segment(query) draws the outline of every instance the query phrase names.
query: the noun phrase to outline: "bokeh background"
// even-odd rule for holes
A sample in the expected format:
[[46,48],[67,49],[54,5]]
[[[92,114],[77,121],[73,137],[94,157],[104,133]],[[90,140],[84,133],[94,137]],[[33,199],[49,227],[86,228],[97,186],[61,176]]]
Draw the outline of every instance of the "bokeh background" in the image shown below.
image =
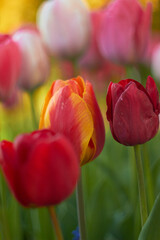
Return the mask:
[[[106,126],[106,141],[104,149],[101,155],[93,162],[83,167],[85,204],[87,224],[88,240],[137,240],[140,229],[140,221],[135,167],[134,154],[131,147],[126,148],[113,140],[105,118],[106,107],[105,103],[105,99],[108,83],[108,77],[106,82],[103,82],[97,86],[95,82],[93,84],[104,118]],[[1,177],[1,191],[0,220],[0,240],[50,240],[55,239],[54,233],[47,209],[26,209],[21,207],[11,195],[3,179]],[[29,99],[28,95],[24,92],[20,97],[18,105],[11,107],[0,106],[0,131],[1,139],[13,140],[15,136],[21,133],[32,131],[34,128],[32,121]],[[25,23],[35,23],[37,10],[43,1],[37,0],[1,0],[0,5],[0,33],[11,33]],[[55,208],[61,225],[65,240],[72,240],[72,231],[78,226],[77,219],[75,193],[67,200]],[[159,134],[152,140],[146,144],[146,150],[151,162],[151,166],[153,175],[153,182],[155,195],[160,191],[160,154],[159,152],[160,138]],[[52,69],[48,83],[36,90],[34,97],[34,101],[37,117],[39,118],[45,96],[52,82],[56,79],[64,77],[58,62],[52,58]],[[160,31],[160,0],[152,0],[153,6],[152,30],[156,33]],[[100,0],[85,0],[91,9],[97,9],[105,7],[110,1]],[[119,66],[115,66],[116,72],[115,80],[118,81],[126,74],[125,70]],[[145,6],[148,0],[139,1]],[[149,69],[145,70],[145,74],[151,73]],[[132,78],[137,77],[136,73],[132,73]]]

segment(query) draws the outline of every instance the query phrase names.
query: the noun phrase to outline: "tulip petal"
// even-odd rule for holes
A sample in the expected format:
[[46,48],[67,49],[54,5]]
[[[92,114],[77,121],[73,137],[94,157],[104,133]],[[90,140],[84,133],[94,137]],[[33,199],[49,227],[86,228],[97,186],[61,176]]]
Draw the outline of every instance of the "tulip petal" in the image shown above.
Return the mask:
[[107,119],[108,121],[112,121],[113,118],[112,113],[112,97],[111,88],[113,83],[111,81],[108,87],[106,100],[107,106],[107,111],[106,116],[107,114]]
[[[79,165],[77,157],[70,142],[62,135],[59,135],[55,137],[54,141],[43,143],[43,142],[36,144],[32,152],[31,151],[27,162],[21,166],[21,169],[19,169],[19,178],[22,181],[19,183],[21,191],[24,187],[28,201],[29,206],[43,206],[55,204],[59,203],[66,198],[71,194],[77,182],[77,178],[79,175]],[[21,197],[20,192],[17,197]],[[25,174],[25,178],[23,177]]]
[[[92,115],[94,127],[94,130],[92,138],[92,143],[91,141],[88,147],[91,149],[89,151],[93,150],[92,151],[94,155],[94,158],[95,158],[99,155],[103,148],[105,140],[105,131],[103,119],[98,105],[96,99],[91,83],[87,81],[86,83],[86,87],[83,98],[86,103]],[[86,154],[85,159],[89,159],[92,160],[93,158],[93,157],[88,158]],[[93,149],[95,149],[95,155]]]
[[74,145],[77,153],[81,160],[82,161],[91,138],[93,131],[93,121],[91,113],[88,108],[87,104],[85,102],[80,96],[76,94],[71,91],[70,87],[67,85],[54,94],[54,95],[50,100],[45,113],[43,123],[44,125],[40,124],[40,127],[44,128],[49,128],[53,131],[62,133],[69,138]]
[[51,99],[54,86],[55,82],[53,82],[51,87],[46,96],[42,111],[41,113],[39,125],[39,129],[45,128],[44,127],[44,116],[50,100]]
[[158,117],[153,111],[153,106],[148,97],[145,93],[137,88],[134,82],[128,86],[128,87],[122,94],[121,96],[117,102],[114,110],[113,121],[113,125],[114,133],[119,142],[125,145],[129,145],[142,144],[147,141],[151,139],[156,133],[158,128],[159,122]]
[[154,81],[152,77],[150,76],[148,76],[146,84],[146,89],[152,101],[154,108],[155,112],[157,109],[157,113],[158,115],[160,110],[159,107],[159,95],[158,90]]

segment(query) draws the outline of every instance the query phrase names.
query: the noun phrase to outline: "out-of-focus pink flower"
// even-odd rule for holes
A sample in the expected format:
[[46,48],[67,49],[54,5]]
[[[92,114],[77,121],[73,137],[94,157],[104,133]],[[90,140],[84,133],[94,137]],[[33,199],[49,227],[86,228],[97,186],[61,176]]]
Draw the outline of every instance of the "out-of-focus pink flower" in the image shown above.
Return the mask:
[[107,107],[108,105],[107,114],[107,118],[110,124],[111,131],[114,139],[122,144],[131,146],[144,143],[148,141],[155,136],[159,128],[159,115],[160,111],[159,100],[159,94],[155,82],[150,76],[147,78],[146,89],[138,82],[132,79],[121,80],[119,83],[110,83],[107,94]]
[[76,185],[79,175],[79,164],[78,159],[70,142],[66,137],[61,134],[55,134],[49,130],[42,130],[40,131],[36,131],[29,134],[23,134],[17,137],[13,143],[8,141],[2,141],[0,144],[0,165],[2,170],[11,190],[19,202],[26,207],[39,207],[57,204],[66,199],[73,191]]
[[7,35],[0,35],[0,100],[3,101],[7,100],[12,94],[14,90],[16,83],[18,79],[21,61],[21,54],[18,45],[12,40],[11,36]]
[[41,33],[46,44],[51,54],[59,57],[74,57],[78,55],[83,52],[86,47],[87,46],[90,34],[90,22],[89,11],[85,3],[81,0],[50,0],[52,1],[47,1],[43,3],[39,10],[37,18],[37,22]]
[[116,0],[111,3],[105,11],[101,24],[99,34],[99,45],[101,53],[105,57],[110,60],[122,63],[131,63],[138,62],[142,60],[146,50],[149,39],[150,32],[151,18],[151,3],[148,3],[146,8],[144,11],[137,0]]
[[99,49],[98,45],[97,40],[99,29],[100,24],[102,16],[103,16],[103,10],[96,10],[98,11],[94,11],[90,12],[91,22],[91,33],[90,42],[86,50],[82,56],[81,57],[79,61],[80,66],[85,67],[89,67],[93,68],[93,67],[102,65],[104,61],[104,59],[101,54],[99,50]]
[[24,26],[15,32],[12,37],[13,41],[15,41],[18,45],[21,51],[22,57],[22,61],[18,83],[18,84],[21,89],[29,91],[34,89],[43,84],[47,79],[49,75],[50,69],[50,64],[49,57],[47,53],[47,51],[42,41],[41,36],[39,32],[36,27],[32,26]]

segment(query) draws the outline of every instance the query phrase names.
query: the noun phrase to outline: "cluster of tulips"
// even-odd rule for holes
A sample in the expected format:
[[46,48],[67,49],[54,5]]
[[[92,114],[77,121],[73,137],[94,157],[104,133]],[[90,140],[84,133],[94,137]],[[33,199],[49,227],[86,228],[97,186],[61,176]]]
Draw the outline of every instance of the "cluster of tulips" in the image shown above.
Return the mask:
[[[159,64],[160,60],[160,42],[155,44],[151,35],[151,18],[152,14],[151,3],[148,3],[145,11],[137,0],[114,0],[106,8],[92,12],[82,0],[50,0],[42,4],[37,14],[37,25],[29,25],[23,26],[11,34],[5,35],[0,35],[0,100],[4,103],[14,98],[17,88],[32,93],[49,78],[52,57],[70,62],[75,73],[83,66],[97,69],[100,66],[106,67],[106,61],[123,64],[123,68],[128,64],[135,66],[140,63],[150,66],[156,78],[160,78]],[[46,96],[39,122],[39,127],[34,132],[22,134],[16,137],[13,143],[4,139],[0,144],[0,163],[1,169],[11,191],[19,202],[26,207],[49,207],[60,203],[73,193],[77,185],[79,212],[79,223],[80,239],[77,234],[77,239],[85,240],[85,220],[82,207],[84,199],[80,199],[81,167],[96,158],[103,149],[105,141],[105,129],[102,115],[91,83],[80,76],[73,75],[69,80],[57,80],[53,82]],[[160,110],[158,89],[152,77],[148,76],[145,89],[140,82],[133,79],[120,80],[118,83],[110,82],[107,93],[106,100],[107,110],[106,115],[114,139],[121,144],[128,146],[134,146],[137,166],[142,227],[148,218],[144,183],[143,169],[140,157],[138,145],[143,144],[153,138],[159,130],[159,116]],[[58,240],[63,238],[61,233],[57,233]],[[140,240],[150,239],[143,236]]]

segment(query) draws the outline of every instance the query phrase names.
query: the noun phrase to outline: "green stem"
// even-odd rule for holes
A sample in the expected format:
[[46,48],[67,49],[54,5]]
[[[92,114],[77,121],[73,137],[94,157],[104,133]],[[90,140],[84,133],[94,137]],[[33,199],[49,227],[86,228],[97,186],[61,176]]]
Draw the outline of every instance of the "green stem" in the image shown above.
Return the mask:
[[33,93],[34,92],[29,92],[30,103],[32,115],[32,117],[34,129],[38,129],[38,125],[36,115],[34,104]]
[[0,208],[1,212],[1,219],[3,228],[2,229],[4,236],[5,239],[8,240],[9,238],[9,234],[7,218],[6,213],[7,215],[6,208],[6,195],[5,197],[6,192],[6,188],[4,184],[4,180],[1,171],[0,174],[0,188],[1,200],[1,204]]
[[134,146],[135,155],[137,171],[138,184],[139,192],[140,209],[141,217],[141,221],[142,227],[146,221],[148,216],[147,205],[145,189],[144,178],[143,168],[141,156],[140,147],[141,146],[138,145]]
[[86,234],[85,217],[84,208],[83,191],[82,176],[81,174],[79,181],[77,185],[76,193],[77,205],[78,218],[79,228],[80,236],[80,240],[86,240]]
[[147,148],[146,144],[143,144],[143,148],[141,149],[143,149],[144,165],[145,174],[147,186],[147,190],[148,200],[149,210],[151,210],[153,206],[154,202],[154,191],[153,184],[152,175],[151,171],[149,158],[148,155]]
[[63,240],[63,237],[60,226],[59,225],[58,218],[57,220],[56,213],[54,207],[50,207],[52,206],[48,207],[48,208],[52,221],[55,231],[57,240]]

